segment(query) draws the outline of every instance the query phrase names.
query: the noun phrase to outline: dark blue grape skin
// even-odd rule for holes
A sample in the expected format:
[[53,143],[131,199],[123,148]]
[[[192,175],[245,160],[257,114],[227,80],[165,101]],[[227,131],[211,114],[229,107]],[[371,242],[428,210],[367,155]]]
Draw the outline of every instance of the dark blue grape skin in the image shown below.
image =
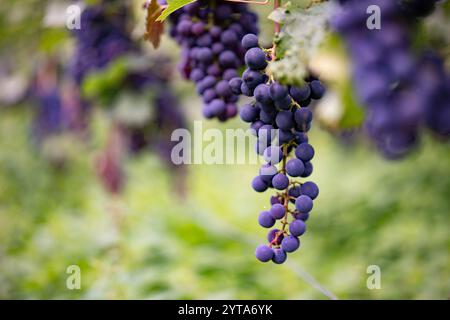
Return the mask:
[[266,68],[267,64],[266,58],[266,54],[259,48],[251,48],[246,52],[245,57],[245,62],[248,67],[253,70],[262,70]]
[[279,129],[285,130],[289,130],[293,127],[294,123],[294,120],[292,112],[288,111],[280,111],[276,116],[275,121]]
[[224,101],[219,99],[215,99],[211,101],[210,104],[209,103],[211,109],[214,110],[214,114],[217,115],[221,114],[222,113],[226,110],[226,105]]
[[282,144],[287,143],[293,140],[294,139],[294,135],[291,131],[283,130],[279,130],[278,133],[279,144]]
[[281,244],[281,248],[286,252],[292,252],[296,251],[299,247],[300,246],[300,242],[299,239],[291,235],[289,235],[282,240]]
[[229,81],[234,78],[239,78],[238,75],[237,71],[235,69],[229,68],[231,69],[227,69],[223,72],[222,77],[224,80]]
[[273,204],[269,212],[271,217],[277,220],[280,219],[282,219],[285,215],[286,211],[284,206],[281,204]]
[[271,125],[265,124],[259,128],[258,132],[258,138],[262,139],[262,141],[266,143],[266,146],[268,146],[272,141],[274,137],[274,133],[273,132],[274,128]]
[[313,119],[313,115],[310,109],[308,108],[300,108],[295,110],[294,115],[295,123],[296,121],[297,125],[302,126],[308,125],[312,120]]
[[252,182],[252,188],[257,192],[263,192],[267,190],[268,188],[268,187],[267,183],[264,182],[260,176],[258,176],[254,178]]
[[229,85],[228,81],[224,80],[220,80],[216,85],[215,89],[218,95],[224,98],[228,98],[229,97],[233,94]]
[[227,68],[236,67],[238,59],[235,53],[229,50],[222,52],[219,56],[219,62],[222,67]]
[[300,176],[304,178],[311,176],[310,175],[312,174],[313,170],[313,166],[311,162],[305,162],[304,164],[305,168],[304,173]]
[[205,73],[201,70],[199,69],[195,69],[191,72],[190,76],[190,80],[197,82],[201,80],[205,77]]
[[241,91],[243,95],[249,96],[249,97],[253,95],[253,90],[249,87],[243,82],[241,85]]
[[275,82],[270,85],[270,95],[271,99],[275,101],[277,100],[281,100],[288,96],[288,88],[276,82]]
[[[267,239],[269,243],[273,243],[275,245],[280,245],[284,237],[284,234],[280,234],[280,230],[278,229],[273,229],[269,231],[267,235]],[[278,236],[276,240],[275,239],[278,234]]]
[[298,177],[302,175],[304,173],[305,169],[304,163],[301,160],[293,158],[293,159],[288,160],[286,164],[286,171],[289,176],[294,177]]
[[296,86],[290,87],[290,91],[289,91],[291,96],[297,103],[301,104],[303,100],[304,101],[306,100],[310,97],[311,91],[310,87],[307,83],[307,85],[300,87],[294,87]]
[[280,264],[284,263],[287,259],[287,255],[285,251],[280,248],[275,248],[273,249],[274,255],[273,253],[272,261],[276,264]]
[[272,205],[277,203],[281,203],[279,197],[275,196],[271,196],[270,200],[270,204]]
[[242,39],[242,45],[245,50],[247,50],[254,47],[258,47],[259,46],[258,41],[258,37],[254,34],[246,34]]
[[293,213],[295,214],[293,215],[295,219],[301,220],[305,222],[309,219],[310,213],[303,213],[295,212],[297,213]]
[[325,88],[322,83],[318,80],[312,80],[309,85],[311,89],[311,98],[316,100],[322,98],[325,92]]
[[297,210],[301,213],[307,213],[311,211],[313,207],[313,203],[312,199],[305,195],[302,195],[296,199],[295,204]]
[[234,77],[236,78],[232,78],[229,82],[230,87],[233,93],[238,95],[242,93],[241,88],[242,83],[242,79],[238,77]]
[[230,30],[227,30],[223,32],[220,37],[223,44],[228,47],[233,46],[237,45],[236,44],[239,40],[237,35],[234,31]]
[[254,122],[253,122],[250,127],[251,131],[254,136],[258,136],[259,129],[263,126],[265,125],[262,121],[258,120]]
[[309,197],[313,200],[316,199],[319,194],[319,189],[317,185],[314,182],[308,181],[301,185],[301,194]]
[[287,176],[282,173],[278,173],[273,177],[272,182],[273,187],[278,190],[284,190],[288,187],[289,183],[289,180]]
[[208,89],[203,92],[203,100],[205,103],[209,103],[216,98],[217,98],[217,94],[215,90],[213,89]]
[[213,44],[211,48],[212,52],[216,55],[220,55],[224,50],[225,52],[225,48],[223,44],[219,42],[217,42]]
[[293,236],[298,237],[304,234],[306,230],[306,225],[303,220],[298,219],[291,222],[289,226],[289,231]]
[[243,72],[242,79],[246,84],[249,88],[251,88],[255,89],[256,87],[264,82],[264,77],[262,73],[261,72],[249,69],[247,69]]
[[292,98],[291,100],[290,96],[285,96],[284,98],[277,100],[274,101],[275,106],[279,109],[284,110],[289,110],[292,104]]
[[205,33],[205,23],[204,23],[200,21],[195,23],[194,23],[191,28],[191,33],[196,36],[200,36],[204,31]]
[[296,142],[297,144],[308,143],[309,139],[307,134],[304,132],[297,132],[295,135]]
[[259,109],[258,107],[247,104],[243,106],[242,105],[240,112],[240,116],[243,121],[250,123],[255,121],[258,119],[260,110]]
[[254,92],[254,96],[256,100],[262,104],[270,104],[271,102],[271,100],[269,90],[269,86],[265,84],[260,84],[255,88]]
[[259,216],[258,219],[259,224],[263,227],[265,228],[269,228],[273,226],[275,224],[275,220],[271,214],[267,211],[262,211]]
[[268,112],[264,110],[261,110],[260,113],[260,120],[267,124],[274,124],[276,115],[276,112],[272,112],[270,111]]
[[255,253],[256,258],[262,262],[267,262],[271,260],[274,254],[272,248],[266,245],[261,245],[257,247]]
[[278,164],[283,158],[283,151],[281,147],[277,146],[270,146],[266,148],[263,155],[266,162],[272,164]]
[[291,197],[297,198],[301,195],[301,191],[300,186],[292,186],[288,191],[288,195]]
[[303,144],[298,145],[296,149],[295,148],[295,153],[296,157],[304,162],[308,162],[313,158],[315,153],[314,149],[310,144],[306,143],[301,143]]
[[269,164],[265,164],[260,167],[259,173],[260,177],[266,184],[270,184],[273,178],[278,172],[277,168],[274,166]]

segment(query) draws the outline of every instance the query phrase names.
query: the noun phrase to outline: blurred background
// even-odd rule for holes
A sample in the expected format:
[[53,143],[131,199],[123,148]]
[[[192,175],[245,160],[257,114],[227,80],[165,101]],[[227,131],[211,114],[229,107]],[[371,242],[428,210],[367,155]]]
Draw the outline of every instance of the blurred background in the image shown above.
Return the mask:
[[[73,2],[25,0],[13,4],[2,2],[0,6],[0,299],[330,299],[449,299],[450,290],[450,217],[450,149],[448,143],[423,129],[420,144],[401,160],[387,160],[360,130],[362,110],[351,93],[354,89],[344,71],[350,60],[337,35],[332,33],[315,64],[320,71],[332,60],[340,77],[330,77],[329,96],[317,106],[316,121],[309,137],[316,150],[312,179],[320,188],[321,194],[315,204],[299,251],[290,255],[286,265],[262,264],[254,258],[254,249],[267,235],[257,223],[259,211],[269,208],[269,193],[257,194],[251,189],[251,181],[258,171],[258,165],[191,165],[177,168],[170,163],[170,132],[179,127],[192,128],[194,120],[202,120],[201,101],[190,82],[181,79],[176,67],[181,53],[177,45],[166,33],[157,50],[142,38],[145,32],[145,12],[140,1],[124,1],[114,6],[105,6],[96,1],[77,3],[81,8],[96,7],[91,13],[101,30],[85,33],[66,28],[67,9]],[[422,40],[436,45],[444,58],[448,60],[449,7],[447,3],[439,7],[420,27]],[[266,17],[272,9],[253,6],[260,17],[261,37],[268,42],[272,36],[272,24]],[[68,290],[66,268],[75,264],[81,269],[81,290]],[[366,285],[369,265],[378,265],[381,270],[381,290],[369,290]],[[204,128],[247,128],[238,117],[223,123],[216,120],[203,121]],[[441,30],[432,36],[429,30]]]

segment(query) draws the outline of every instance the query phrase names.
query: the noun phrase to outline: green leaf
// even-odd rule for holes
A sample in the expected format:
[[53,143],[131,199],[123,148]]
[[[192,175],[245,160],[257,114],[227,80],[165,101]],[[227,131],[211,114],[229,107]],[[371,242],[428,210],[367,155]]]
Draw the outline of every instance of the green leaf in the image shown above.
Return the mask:
[[167,0],[168,5],[167,6],[166,8],[161,14],[156,21],[163,21],[172,13],[188,4],[189,4],[196,1],[197,0]]
[[286,7],[276,9],[269,15],[269,19],[282,24],[282,29],[276,40],[277,48],[276,52],[277,60],[270,63],[269,69],[277,80],[301,85],[308,70],[308,66],[311,59],[316,53],[318,49],[323,43],[327,35],[327,22],[332,12],[332,6],[328,3],[317,3],[305,9],[301,9],[307,3],[311,4],[311,1],[304,2],[287,3]]
[[343,129],[347,129],[356,128],[361,126],[363,122],[365,117],[364,110],[358,102],[355,95],[351,81],[347,81],[347,82],[343,84],[341,92],[342,101],[344,109],[339,125]]

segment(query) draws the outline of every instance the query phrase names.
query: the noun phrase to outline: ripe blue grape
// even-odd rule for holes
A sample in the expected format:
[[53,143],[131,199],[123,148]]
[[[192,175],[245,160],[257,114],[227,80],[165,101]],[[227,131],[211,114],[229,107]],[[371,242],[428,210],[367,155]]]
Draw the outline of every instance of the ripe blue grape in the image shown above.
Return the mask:
[[286,175],[282,173],[278,173],[273,177],[272,182],[273,187],[278,190],[283,190],[287,188],[289,184],[289,180],[287,176]]
[[254,47],[258,47],[259,46],[258,41],[258,37],[254,34],[246,34],[242,39],[242,44],[243,48],[247,50]]
[[267,190],[268,186],[262,179],[260,176],[258,176],[253,179],[252,184],[253,189],[258,192],[263,192]]
[[263,227],[265,228],[269,228],[273,226],[275,223],[275,218],[267,211],[262,211],[259,216],[258,219],[259,224]]
[[275,248],[274,250],[273,248],[274,255],[273,253],[272,261],[276,264],[281,264],[285,262],[287,258],[287,254],[286,253],[283,249],[279,248]]
[[[292,221],[289,226],[289,230],[292,235],[296,237],[298,237],[304,234],[306,230],[306,225],[303,220],[298,219],[293,221]],[[272,225],[273,227],[273,224]]]
[[251,48],[246,52],[245,57],[245,62],[250,69],[255,70],[261,70],[265,69],[267,65],[266,56],[264,52],[259,48]]
[[296,209],[301,213],[307,213],[311,211],[313,207],[313,202],[311,198],[305,195],[301,195],[296,199],[295,204]]
[[304,172],[305,171],[305,167],[302,161],[298,159],[292,158],[294,159],[290,159],[286,164],[286,171],[290,177],[297,177],[301,176]]
[[295,153],[296,157],[304,162],[308,162],[309,161],[314,157],[314,153],[315,153],[314,149],[310,144],[306,143],[302,143],[295,149]]
[[281,248],[286,252],[292,252],[296,251],[299,247],[300,246],[300,242],[298,238],[292,235],[290,235],[282,239],[281,246]]
[[256,258],[262,262],[266,262],[271,260],[274,254],[273,249],[266,245],[261,245],[257,247],[255,253]]
[[[286,211],[283,205],[281,204],[273,204],[269,212],[271,217],[278,220],[279,219],[283,218],[285,215]],[[273,226],[272,224],[270,227]]]
[[313,182],[309,181],[304,183],[301,185],[301,194],[302,194],[307,196],[313,200],[317,197],[319,193],[319,189],[317,185]]

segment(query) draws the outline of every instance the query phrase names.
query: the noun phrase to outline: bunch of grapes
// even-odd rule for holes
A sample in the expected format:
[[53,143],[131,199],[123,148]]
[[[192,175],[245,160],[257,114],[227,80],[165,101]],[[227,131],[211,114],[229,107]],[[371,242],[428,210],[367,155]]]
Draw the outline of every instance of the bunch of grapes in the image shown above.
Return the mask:
[[279,265],[287,259],[287,253],[295,251],[299,248],[300,244],[299,236],[303,235],[306,230],[306,222],[313,207],[313,200],[319,195],[319,190],[316,184],[310,181],[300,183],[299,178],[306,178],[310,176],[313,170],[312,160],[315,152],[313,147],[308,142],[308,131],[310,130],[313,114],[309,106],[313,100],[319,99],[323,96],[325,89],[321,82],[314,76],[308,76],[303,86],[285,86],[269,77],[265,71],[270,58],[265,50],[260,49],[257,36],[253,34],[246,34],[242,40],[242,44],[246,51],[245,56],[246,69],[241,78],[237,77],[230,80],[229,84],[233,92],[255,98],[252,102],[241,107],[240,116],[242,120],[249,123],[253,132],[257,136],[256,149],[257,153],[263,156],[267,163],[261,166],[258,176],[253,179],[252,184],[253,189],[258,192],[263,192],[270,188],[277,190],[276,194],[270,198],[271,210],[261,212],[258,219],[260,225],[265,228],[272,228],[278,220],[281,225],[277,228],[271,229],[267,236],[268,244],[258,246],[255,255],[260,261],[265,262],[271,260]]
[[[442,62],[430,62],[429,55],[419,56],[414,53],[412,47],[412,30],[414,30],[416,20],[410,18],[418,8],[429,8],[427,12],[431,11],[436,1],[428,1],[356,0],[341,0],[342,5],[341,9],[332,20],[333,25],[343,37],[350,53],[353,66],[353,77],[358,96],[367,109],[366,128],[369,135],[384,154],[390,158],[398,158],[404,156],[417,144],[421,127],[426,124],[436,133],[446,138],[450,137],[450,104],[448,86],[448,77],[445,73]],[[369,16],[366,11],[370,5],[377,5],[381,10],[381,29],[370,30],[366,24]]]
[[[127,113],[123,116],[117,116],[112,125],[108,142],[97,159],[97,173],[106,190],[113,194],[119,194],[124,187],[125,177],[123,166],[124,154],[129,153],[134,156],[150,150],[158,154],[167,165],[173,164],[170,158],[173,143],[170,139],[172,131],[186,126],[185,117],[178,100],[172,90],[170,83],[173,73],[172,61],[164,56],[153,56],[142,59],[143,53],[130,36],[128,7],[117,1],[109,1],[105,0],[95,5],[86,7],[81,16],[81,29],[74,32],[76,48],[72,58],[71,73],[80,87],[89,75],[106,70],[119,58],[123,58],[127,62],[125,73],[120,80],[110,84],[106,79],[108,85],[106,93],[110,99],[106,100],[112,105],[119,92],[125,92],[138,96],[152,92],[148,107],[151,111],[145,119],[135,119]],[[100,102],[102,92],[89,102]],[[178,175],[184,168],[178,167],[173,172]]]
[[244,49],[241,45],[240,40],[247,33],[258,33],[257,24],[257,15],[250,11],[246,4],[217,0],[199,0],[184,7],[171,15],[171,27],[170,34],[182,46],[182,59],[179,66],[182,75],[196,83],[197,92],[202,96],[204,104],[203,109],[203,114],[207,119],[216,117],[223,122],[237,114],[237,108],[236,104],[238,97],[230,88],[228,81],[237,76],[237,69],[244,64]]
[[113,60],[137,49],[129,35],[128,28],[128,19],[126,7],[122,5],[118,5],[117,1],[109,1],[103,0],[97,5],[89,6],[84,9],[80,17],[81,29],[75,29],[73,32],[76,42],[76,47],[72,59],[70,68],[74,78],[80,84],[85,76],[92,71],[104,68]]

